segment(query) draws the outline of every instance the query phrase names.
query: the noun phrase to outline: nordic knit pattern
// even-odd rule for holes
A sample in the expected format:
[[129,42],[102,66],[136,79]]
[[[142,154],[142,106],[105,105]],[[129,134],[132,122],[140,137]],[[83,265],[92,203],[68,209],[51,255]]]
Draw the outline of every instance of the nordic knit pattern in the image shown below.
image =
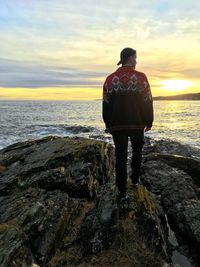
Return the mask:
[[141,129],[146,126],[151,127],[153,122],[153,105],[152,96],[149,83],[145,74],[141,72],[136,71],[131,67],[126,66],[122,66],[113,73],[107,77],[103,87],[103,117],[106,127],[109,132],[123,130]]

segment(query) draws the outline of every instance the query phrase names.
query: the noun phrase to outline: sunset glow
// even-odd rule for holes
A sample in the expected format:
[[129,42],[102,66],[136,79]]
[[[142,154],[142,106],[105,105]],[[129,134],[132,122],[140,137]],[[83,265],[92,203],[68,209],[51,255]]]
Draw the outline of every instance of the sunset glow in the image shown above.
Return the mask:
[[191,81],[183,80],[166,80],[161,82],[161,89],[163,90],[172,91],[176,92],[181,90],[185,90],[191,87],[192,86],[192,82]]
[[102,1],[88,0],[83,2],[79,0],[70,1],[57,0],[53,1],[35,0],[26,1],[22,0],[11,0],[1,1],[0,15],[0,99],[94,99],[102,97],[102,87],[105,79],[108,75],[116,70],[120,52],[125,47],[131,47],[137,50],[137,61],[136,70],[144,72],[147,76],[151,86],[153,96],[189,93],[198,93],[200,89],[200,78],[199,74],[200,64],[200,20],[199,16],[200,10],[200,1],[193,1],[192,6],[190,0],[181,1],[175,0],[164,1],[160,0],[150,0],[145,2],[128,0],[125,5],[121,0]]

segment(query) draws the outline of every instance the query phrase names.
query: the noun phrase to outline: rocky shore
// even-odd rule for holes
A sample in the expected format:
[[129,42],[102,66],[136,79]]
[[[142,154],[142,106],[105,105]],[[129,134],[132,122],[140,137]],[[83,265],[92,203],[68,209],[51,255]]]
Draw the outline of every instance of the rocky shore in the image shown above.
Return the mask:
[[[194,267],[199,266],[200,262],[200,195],[199,186],[200,160],[195,156],[199,153],[190,148],[174,142],[163,140],[156,142],[150,139],[145,139],[143,173],[140,184],[133,186],[128,180],[129,201],[123,202],[116,198],[114,179],[114,149],[112,145],[103,141],[88,139],[50,136],[42,139],[14,144],[0,150],[0,266],[5,267],[21,266],[26,267],[47,266],[51,267],[78,266],[123,266],[154,267],[181,266],[173,262],[173,251],[178,251],[186,256]],[[170,241],[170,232],[175,233],[176,244]]]

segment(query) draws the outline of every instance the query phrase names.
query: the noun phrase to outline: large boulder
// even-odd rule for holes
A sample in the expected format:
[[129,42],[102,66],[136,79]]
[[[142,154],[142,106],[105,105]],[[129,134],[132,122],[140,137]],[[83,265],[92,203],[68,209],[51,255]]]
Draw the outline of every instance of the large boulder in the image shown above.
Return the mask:
[[[186,243],[188,247],[195,248],[196,252],[195,257],[198,262],[197,256],[198,257],[200,250],[200,213],[199,190],[198,186],[193,182],[198,180],[197,176],[195,176],[196,170],[192,171],[191,165],[189,162],[185,167],[178,161],[185,161],[185,157],[177,160],[176,156],[164,155],[149,155],[146,159],[144,166],[144,173],[141,178],[143,183],[152,192],[156,195],[165,212],[167,215],[170,226],[176,233],[178,239]],[[193,173],[194,177],[193,178],[181,169],[188,170],[188,166],[190,166],[189,171]],[[171,166],[180,166],[180,170]],[[192,166],[198,166],[198,162]],[[193,159],[191,159],[191,160],[193,164]],[[193,249],[192,254],[195,250]]]
[[14,144],[0,151],[0,200],[1,204],[0,211],[0,266],[4,267],[21,266],[31,266],[35,262],[44,266],[49,262],[63,238],[65,232],[65,240],[71,242],[77,238],[76,234],[72,235],[73,223],[78,220],[77,225],[81,224],[88,207],[86,199],[91,199],[95,197],[95,193],[99,186],[109,181],[113,174],[113,147],[103,142],[79,138],[70,138],[48,137],[43,139]]
[[155,153],[159,153],[175,155],[180,155],[186,157],[193,158],[200,158],[199,151],[198,149],[182,143],[168,139],[155,140],[151,138],[146,137],[145,140],[144,149],[144,153],[146,154]]
[[161,161],[169,165],[178,169],[182,170],[191,176],[198,187],[200,187],[200,181],[199,177],[200,169],[200,160],[196,158],[187,157],[180,155],[174,155],[166,153],[153,153],[146,155],[145,160],[146,161],[152,160],[157,161]]
[[16,190],[26,189],[30,187],[38,187],[50,190],[59,189],[67,192],[70,196],[77,197],[92,197],[98,184],[102,184],[109,180],[113,173],[113,149],[111,145],[98,141],[79,138],[74,138],[49,137],[39,140],[14,144],[0,151],[0,164],[1,168],[0,177],[0,189],[1,195],[7,195]]

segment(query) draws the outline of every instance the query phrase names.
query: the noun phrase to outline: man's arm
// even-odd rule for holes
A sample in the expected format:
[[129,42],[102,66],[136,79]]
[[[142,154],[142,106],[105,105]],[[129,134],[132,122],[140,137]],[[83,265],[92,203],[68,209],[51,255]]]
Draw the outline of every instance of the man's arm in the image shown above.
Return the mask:
[[102,114],[103,118],[106,128],[109,128],[110,122],[110,97],[108,91],[108,85],[107,80],[106,80],[103,86],[103,93],[102,110]]
[[153,105],[153,99],[150,86],[148,80],[146,76],[145,77],[146,81],[145,82],[146,84],[145,89],[143,93],[145,109],[145,132],[151,130],[151,129],[153,122],[154,118]]

